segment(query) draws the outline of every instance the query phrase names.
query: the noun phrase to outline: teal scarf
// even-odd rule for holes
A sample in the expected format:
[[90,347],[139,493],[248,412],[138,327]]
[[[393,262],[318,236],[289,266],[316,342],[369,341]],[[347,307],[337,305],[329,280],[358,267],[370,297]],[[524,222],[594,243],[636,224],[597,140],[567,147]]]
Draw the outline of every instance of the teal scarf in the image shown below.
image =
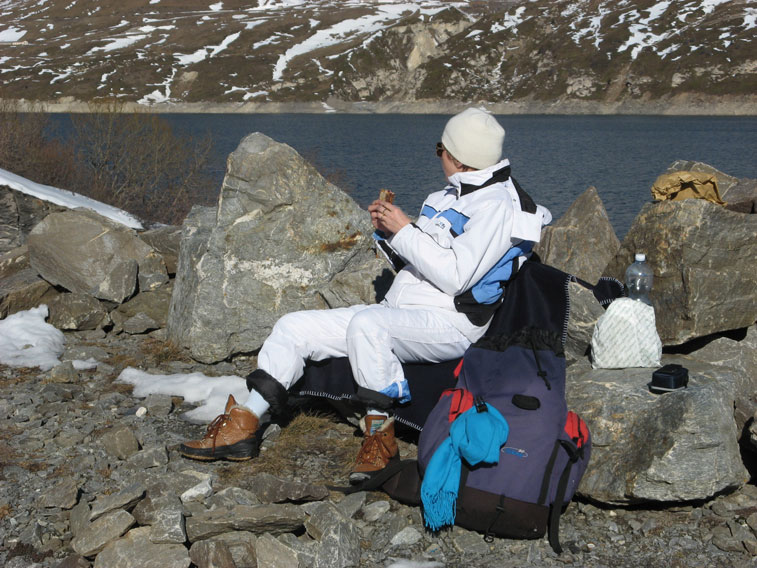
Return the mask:
[[473,466],[483,462],[493,464],[498,463],[500,448],[507,440],[509,429],[507,422],[498,410],[487,403],[487,412],[478,412],[475,406],[457,417],[451,425],[449,436],[435,451],[425,471],[421,491],[425,523],[430,529],[435,531],[446,525],[454,524],[461,469],[461,458],[464,458],[469,465]]

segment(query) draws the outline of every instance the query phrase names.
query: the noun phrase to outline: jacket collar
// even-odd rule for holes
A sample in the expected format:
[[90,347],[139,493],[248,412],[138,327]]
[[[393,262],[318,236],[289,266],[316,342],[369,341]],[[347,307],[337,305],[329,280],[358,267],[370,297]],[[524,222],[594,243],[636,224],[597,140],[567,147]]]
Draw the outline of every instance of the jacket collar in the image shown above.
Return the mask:
[[[537,204],[515,183],[505,184],[505,189],[521,206],[513,208],[513,224],[511,232],[512,238],[535,242],[539,241],[542,227],[550,223],[552,219],[551,214],[547,208]],[[448,191],[456,191],[458,199],[462,196],[496,183],[504,182],[510,179],[510,167],[509,160],[505,159],[487,169],[468,172],[458,172],[449,177]]]
[[469,193],[496,183],[505,182],[510,176],[510,165],[508,159],[504,159],[486,169],[464,172],[457,172],[448,178],[449,183],[447,190],[455,190],[458,198]]

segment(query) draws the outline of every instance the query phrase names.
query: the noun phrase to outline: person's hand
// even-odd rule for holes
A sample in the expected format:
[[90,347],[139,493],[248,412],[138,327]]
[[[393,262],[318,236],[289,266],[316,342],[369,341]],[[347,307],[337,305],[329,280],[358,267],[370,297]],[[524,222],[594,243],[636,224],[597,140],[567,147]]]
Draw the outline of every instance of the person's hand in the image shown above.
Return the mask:
[[373,226],[377,229],[387,234],[393,234],[399,231],[406,225],[411,223],[411,221],[400,208],[393,204],[380,200],[376,200],[367,207],[370,213]]

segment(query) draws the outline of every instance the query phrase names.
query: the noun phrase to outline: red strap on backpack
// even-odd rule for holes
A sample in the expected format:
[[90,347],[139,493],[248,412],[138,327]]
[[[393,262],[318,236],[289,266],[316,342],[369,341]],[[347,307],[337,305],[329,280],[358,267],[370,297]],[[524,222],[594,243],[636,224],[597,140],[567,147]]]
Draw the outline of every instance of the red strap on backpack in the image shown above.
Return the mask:
[[463,363],[463,359],[461,358],[453,373],[454,377],[458,379],[462,369]]
[[588,439],[589,432],[586,424],[583,419],[573,411],[568,411],[565,427],[565,431],[575,444],[577,448],[581,448]]
[[465,389],[446,389],[441,394],[440,399],[446,396],[449,396],[453,399],[450,401],[449,420],[450,424],[461,414],[472,408],[474,402],[472,394]]

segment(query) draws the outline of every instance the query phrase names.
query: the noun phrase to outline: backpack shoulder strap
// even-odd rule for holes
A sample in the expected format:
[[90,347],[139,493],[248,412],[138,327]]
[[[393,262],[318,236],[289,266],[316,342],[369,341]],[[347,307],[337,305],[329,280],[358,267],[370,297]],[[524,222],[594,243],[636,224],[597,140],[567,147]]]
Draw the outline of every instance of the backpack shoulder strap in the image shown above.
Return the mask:
[[574,450],[567,442],[559,441],[568,453],[570,457],[565,467],[559,480],[554,501],[552,504],[548,524],[548,540],[553,550],[558,554],[562,553],[562,548],[559,542],[559,520],[562,513],[567,486],[569,481],[572,468],[581,455],[580,450]]

